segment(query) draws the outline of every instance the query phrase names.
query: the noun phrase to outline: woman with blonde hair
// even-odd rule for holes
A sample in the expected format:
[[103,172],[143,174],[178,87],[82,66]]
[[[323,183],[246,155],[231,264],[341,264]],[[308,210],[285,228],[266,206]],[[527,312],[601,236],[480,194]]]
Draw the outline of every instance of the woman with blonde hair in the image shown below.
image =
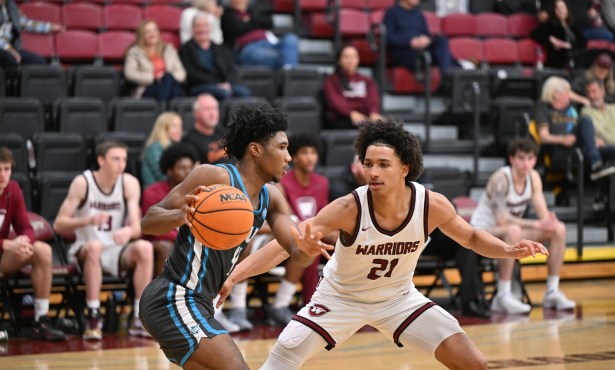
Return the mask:
[[176,112],[165,112],[159,115],[149,136],[145,144],[141,159],[142,161],[141,171],[142,189],[153,183],[165,179],[166,175],[160,170],[159,161],[163,151],[172,144],[180,142],[183,134],[182,119]]
[[176,49],[170,44],[165,43],[161,40],[159,26],[153,20],[145,20],[137,26],[135,43],[128,48],[125,59],[124,70],[125,79],[136,85],[132,92],[132,96],[139,97],[152,97],[159,101],[168,102],[174,98],[182,95],[181,83],[186,80],[186,72],[180,60]]

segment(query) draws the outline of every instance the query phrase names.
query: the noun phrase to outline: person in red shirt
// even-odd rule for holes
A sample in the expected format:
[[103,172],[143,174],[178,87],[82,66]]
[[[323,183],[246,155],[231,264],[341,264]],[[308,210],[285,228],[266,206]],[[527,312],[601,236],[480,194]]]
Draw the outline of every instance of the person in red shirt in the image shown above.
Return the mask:
[[341,48],[337,55],[337,65],[334,73],[326,78],[324,82],[324,94],[327,107],[326,116],[327,128],[334,129],[347,129],[356,128],[368,120],[376,121],[383,118],[380,114],[381,110],[379,90],[373,79],[358,73],[359,55],[355,47],[348,45]]
[[[183,181],[193,169],[198,160],[198,155],[192,146],[188,144],[179,143],[169,146],[162,154],[159,161],[159,165],[162,173],[166,174],[167,178],[152,184],[145,189],[142,195],[142,214],[146,214],[149,208],[162,200],[175,186]],[[165,234],[159,235],[145,235],[144,239],[152,241],[155,255],[154,270],[155,275],[161,272],[165,261],[169,255],[179,230],[175,229]]]
[[[52,341],[58,341],[65,340],[65,336],[62,331],[54,327],[48,316],[52,274],[52,251],[49,245],[41,241],[35,241],[33,228],[29,221],[23,196],[18,183],[10,179],[14,162],[12,153],[7,147],[0,147],[0,273],[5,274],[11,274],[16,272],[25,265],[32,264],[32,272],[31,276],[34,293],[34,310],[35,318],[32,330],[32,336],[37,339],[42,339]],[[11,224],[17,236],[12,239],[8,239]]]

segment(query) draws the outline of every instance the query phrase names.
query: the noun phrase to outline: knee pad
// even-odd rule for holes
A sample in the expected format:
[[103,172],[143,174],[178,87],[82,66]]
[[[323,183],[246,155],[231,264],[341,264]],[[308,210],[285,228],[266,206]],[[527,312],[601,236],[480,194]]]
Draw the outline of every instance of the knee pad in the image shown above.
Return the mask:
[[323,338],[308,327],[298,322],[293,320],[287,326],[281,334],[273,348],[269,357],[261,369],[269,370],[292,369],[297,369],[307,360],[318,352],[323,350],[327,344]]

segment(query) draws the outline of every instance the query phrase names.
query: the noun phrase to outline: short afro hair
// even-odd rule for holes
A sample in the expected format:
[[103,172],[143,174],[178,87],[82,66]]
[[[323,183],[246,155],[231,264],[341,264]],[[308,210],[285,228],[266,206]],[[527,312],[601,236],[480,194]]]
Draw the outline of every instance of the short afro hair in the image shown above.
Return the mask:
[[320,147],[318,138],[314,135],[309,133],[301,132],[290,136],[288,150],[291,157],[295,157],[295,156],[300,149],[307,147],[315,148],[315,150],[320,154]]
[[184,158],[189,158],[195,164],[198,160],[198,155],[195,149],[191,145],[183,143],[177,143],[172,145],[171,145],[164,150],[159,160],[159,167],[163,174],[166,174],[167,171],[172,168],[176,165],[178,161]]
[[230,114],[230,117],[222,143],[229,157],[236,160],[241,160],[244,156],[249,143],[254,142],[263,144],[273,137],[277,132],[286,131],[288,125],[286,114],[282,112],[279,108],[275,108],[267,104],[253,104],[249,105],[242,105],[236,110]]
[[389,119],[374,121],[375,122],[368,121],[359,128],[359,133],[354,142],[354,148],[362,164],[364,161],[367,149],[371,145],[382,145],[390,147],[394,149],[401,162],[410,166],[410,170],[406,178],[407,181],[415,181],[421,174],[423,170],[423,163],[422,152],[419,140],[415,135],[410,133],[403,128],[403,122],[389,118]]

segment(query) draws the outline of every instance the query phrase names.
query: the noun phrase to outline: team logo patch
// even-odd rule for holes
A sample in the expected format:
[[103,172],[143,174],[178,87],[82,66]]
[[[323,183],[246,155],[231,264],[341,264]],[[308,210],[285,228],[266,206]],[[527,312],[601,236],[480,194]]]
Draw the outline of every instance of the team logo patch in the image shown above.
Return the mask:
[[309,315],[314,317],[318,317],[323,316],[327,313],[331,311],[329,308],[323,305],[319,304],[315,304],[309,307]]
[[198,334],[200,330],[199,326],[197,325],[193,325],[195,326],[191,327],[191,334],[194,335]]

